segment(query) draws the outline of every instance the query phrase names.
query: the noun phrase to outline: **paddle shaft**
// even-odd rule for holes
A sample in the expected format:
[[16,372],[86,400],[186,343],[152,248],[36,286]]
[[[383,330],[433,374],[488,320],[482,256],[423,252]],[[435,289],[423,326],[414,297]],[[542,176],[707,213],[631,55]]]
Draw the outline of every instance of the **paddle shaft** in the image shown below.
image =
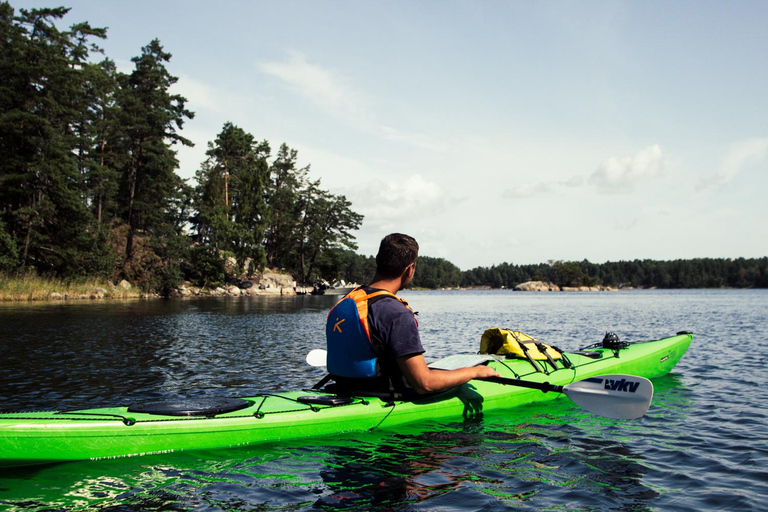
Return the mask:
[[545,393],[551,391],[559,393],[563,393],[563,386],[557,385],[553,385],[548,382],[541,383],[501,377],[488,377],[476,379],[501,384],[540,390]]

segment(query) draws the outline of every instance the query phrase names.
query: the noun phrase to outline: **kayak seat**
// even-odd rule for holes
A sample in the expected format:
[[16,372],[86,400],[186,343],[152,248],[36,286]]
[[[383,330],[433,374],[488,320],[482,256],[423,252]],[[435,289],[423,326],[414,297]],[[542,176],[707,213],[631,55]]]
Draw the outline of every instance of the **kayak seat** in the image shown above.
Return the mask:
[[235,398],[200,398],[196,399],[186,399],[148,402],[132,405],[128,408],[128,412],[137,413],[142,413],[154,415],[175,416],[199,416],[212,417],[218,415],[236,411],[249,407],[251,404],[246,400]]

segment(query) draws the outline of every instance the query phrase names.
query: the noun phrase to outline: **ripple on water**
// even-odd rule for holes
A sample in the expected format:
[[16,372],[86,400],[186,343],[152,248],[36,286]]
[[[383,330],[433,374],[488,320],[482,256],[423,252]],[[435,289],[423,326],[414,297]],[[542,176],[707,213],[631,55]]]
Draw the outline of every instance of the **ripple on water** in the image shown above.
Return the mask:
[[[254,509],[505,510],[760,510],[768,492],[768,349],[768,291],[635,292],[610,294],[528,294],[495,292],[406,292],[407,298],[420,313],[423,340],[430,358],[476,350],[483,330],[490,327],[514,327],[569,350],[599,341],[608,329],[631,341],[658,338],[686,328],[697,333],[694,343],[673,374],[655,381],[655,400],[648,415],[639,421],[625,422],[595,418],[563,399],[488,416],[479,421],[429,425],[258,447],[67,465],[0,472],[0,504],[33,510],[78,508],[127,510]],[[333,298],[308,297],[270,302],[259,300],[166,301],[62,307],[0,308],[0,395],[3,409],[97,406],[176,396],[241,396],[310,386],[322,376],[322,370],[305,368],[304,355],[322,344],[323,324]]]

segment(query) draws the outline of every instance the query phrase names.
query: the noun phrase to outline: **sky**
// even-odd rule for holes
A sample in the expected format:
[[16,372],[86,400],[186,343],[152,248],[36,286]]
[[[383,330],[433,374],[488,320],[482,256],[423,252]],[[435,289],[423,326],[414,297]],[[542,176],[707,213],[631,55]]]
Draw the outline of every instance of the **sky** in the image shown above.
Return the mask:
[[528,264],[554,260],[604,262],[617,260],[762,257],[768,255],[768,16],[768,2],[759,0],[599,1],[357,1],[134,0],[123,2],[98,0],[10,1],[15,9],[63,5],[73,8],[63,21],[68,25],[87,20],[94,27],[108,27],[108,38],[99,44],[122,71],[131,72],[131,60],[155,37],[172,56],[167,69],[179,79],[172,92],[185,96],[195,116],[181,131],[196,147],[179,149],[180,175],[192,181],[209,144],[229,121],[271,145],[274,155],[282,142],[297,150],[299,166],[311,165],[310,179],[320,179],[322,188],[351,200],[353,210],[366,216],[356,235],[359,254],[374,255],[383,236],[396,231],[416,237],[423,255],[447,259],[464,270],[503,263]]

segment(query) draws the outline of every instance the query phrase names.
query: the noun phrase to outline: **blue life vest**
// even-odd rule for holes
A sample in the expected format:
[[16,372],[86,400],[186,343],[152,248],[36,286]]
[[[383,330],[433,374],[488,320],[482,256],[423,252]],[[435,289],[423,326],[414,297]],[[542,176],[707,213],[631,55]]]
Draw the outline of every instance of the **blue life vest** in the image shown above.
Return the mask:
[[372,343],[368,319],[368,309],[369,303],[380,298],[391,297],[399,301],[412,311],[405,301],[388,291],[384,290],[378,290],[368,293],[362,287],[353,290],[338,302],[330,311],[327,320],[326,330],[327,352],[327,370],[332,375],[348,378],[370,378],[379,376],[377,367],[378,355]]

